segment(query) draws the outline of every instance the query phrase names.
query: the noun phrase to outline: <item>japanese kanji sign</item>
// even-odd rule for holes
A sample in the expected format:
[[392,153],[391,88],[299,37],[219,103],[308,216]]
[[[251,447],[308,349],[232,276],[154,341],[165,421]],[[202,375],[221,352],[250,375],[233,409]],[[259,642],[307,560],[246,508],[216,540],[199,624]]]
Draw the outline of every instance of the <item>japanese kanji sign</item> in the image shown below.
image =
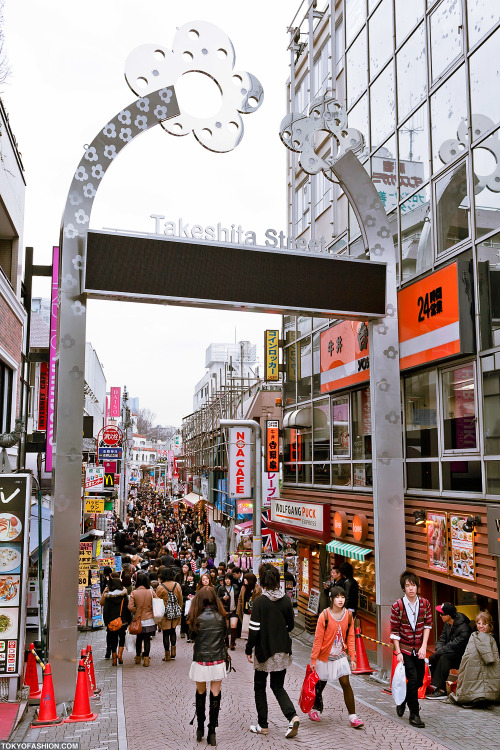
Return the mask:
[[264,347],[265,369],[265,382],[279,382],[279,330],[266,330],[264,333]]
[[278,420],[267,420],[266,423],[265,456],[265,468],[267,472],[274,472],[278,471],[279,465],[279,424]]

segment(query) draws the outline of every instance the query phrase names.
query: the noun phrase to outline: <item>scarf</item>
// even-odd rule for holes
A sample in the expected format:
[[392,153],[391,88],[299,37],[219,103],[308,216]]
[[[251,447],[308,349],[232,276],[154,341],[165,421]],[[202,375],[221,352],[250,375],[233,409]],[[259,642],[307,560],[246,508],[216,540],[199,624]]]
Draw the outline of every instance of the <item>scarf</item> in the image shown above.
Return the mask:
[[276,601],[280,599],[284,596],[284,593],[279,588],[274,590],[268,590],[264,588],[262,590],[262,594],[267,597],[272,601]]

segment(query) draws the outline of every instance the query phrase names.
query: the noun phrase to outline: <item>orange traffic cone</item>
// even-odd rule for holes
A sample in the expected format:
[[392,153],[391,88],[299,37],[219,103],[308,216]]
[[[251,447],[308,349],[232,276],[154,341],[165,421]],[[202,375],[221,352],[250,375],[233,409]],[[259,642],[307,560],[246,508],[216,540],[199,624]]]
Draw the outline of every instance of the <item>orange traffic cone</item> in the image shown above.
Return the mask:
[[92,649],[91,644],[87,644],[87,656],[89,657],[88,664],[88,671],[91,687],[93,691],[96,696],[101,693],[101,689],[97,688],[94,667]]
[[39,686],[38,679],[37,665],[35,657],[33,653],[34,649],[34,645],[32,642],[29,647],[29,651],[24,678],[24,685],[30,687],[29,702],[40,702],[42,692]]
[[31,727],[36,727],[48,725],[62,724],[62,719],[57,716],[54,694],[50,664],[46,663],[43,677],[42,694],[39,708],[37,714],[37,718],[32,722]]
[[370,674],[375,671],[370,667],[364,644],[362,640],[361,629],[357,627],[355,628],[356,648],[356,669],[351,671],[354,674]]
[[64,720],[64,723],[79,722],[93,721],[97,718],[97,714],[91,712],[90,707],[87,682],[86,670],[84,661],[80,659],[79,663],[76,688],[72,714]]

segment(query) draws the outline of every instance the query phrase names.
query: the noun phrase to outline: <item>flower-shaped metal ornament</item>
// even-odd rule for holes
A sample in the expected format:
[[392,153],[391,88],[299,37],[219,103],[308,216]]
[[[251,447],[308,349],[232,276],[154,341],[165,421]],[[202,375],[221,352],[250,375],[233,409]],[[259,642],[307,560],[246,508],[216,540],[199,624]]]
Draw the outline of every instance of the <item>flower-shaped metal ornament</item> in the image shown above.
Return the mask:
[[204,147],[213,152],[228,152],[235,148],[242,139],[244,130],[241,115],[255,112],[262,103],[264,94],[262,86],[256,77],[249,73],[234,71],[235,52],[229,37],[215,25],[200,20],[183,25],[176,33],[171,51],[160,45],[142,45],[131,52],[125,64],[125,76],[130,89],[139,96],[144,96],[165,86],[174,86],[182,75],[192,72],[208,75],[217,85],[221,94],[221,105],[219,111],[211,117],[199,118],[182,111],[179,116],[162,123],[162,127],[172,135],[183,136],[191,132]]
[[[298,163],[307,174],[317,174],[322,170],[326,178],[334,181],[334,176],[331,170],[331,165],[348,150],[352,150],[357,156],[364,150],[364,136],[356,129],[347,127],[347,117],[344,107],[334,98],[327,95],[322,95],[311,102],[306,116],[292,112],[283,119],[280,128],[280,137],[284,145],[291,150],[302,154]],[[337,152],[335,156],[321,157],[315,152],[315,134],[323,131],[329,133],[335,138],[337,145]]]

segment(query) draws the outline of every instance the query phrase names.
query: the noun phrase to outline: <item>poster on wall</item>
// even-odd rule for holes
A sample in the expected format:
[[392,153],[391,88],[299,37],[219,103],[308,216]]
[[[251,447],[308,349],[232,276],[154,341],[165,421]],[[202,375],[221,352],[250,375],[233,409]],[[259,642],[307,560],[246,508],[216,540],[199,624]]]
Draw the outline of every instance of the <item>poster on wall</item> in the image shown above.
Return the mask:
[[452,575],[456,577],[470,581],[475,581],[476,577],[475,566],[474,539],[474,533],[465,531],[463,528],[468,516],[460,516],[450,515],[451,544],[452,568]]
[[427,535],[428,565],[429,569],[437,572],[448,573],[448,550],[447,527],[447,513],[433,512],[427,512]]
[[309,558],[301,558],[301,573],[300,584],[301,592],[308,595],[310,591],[309,586]]

